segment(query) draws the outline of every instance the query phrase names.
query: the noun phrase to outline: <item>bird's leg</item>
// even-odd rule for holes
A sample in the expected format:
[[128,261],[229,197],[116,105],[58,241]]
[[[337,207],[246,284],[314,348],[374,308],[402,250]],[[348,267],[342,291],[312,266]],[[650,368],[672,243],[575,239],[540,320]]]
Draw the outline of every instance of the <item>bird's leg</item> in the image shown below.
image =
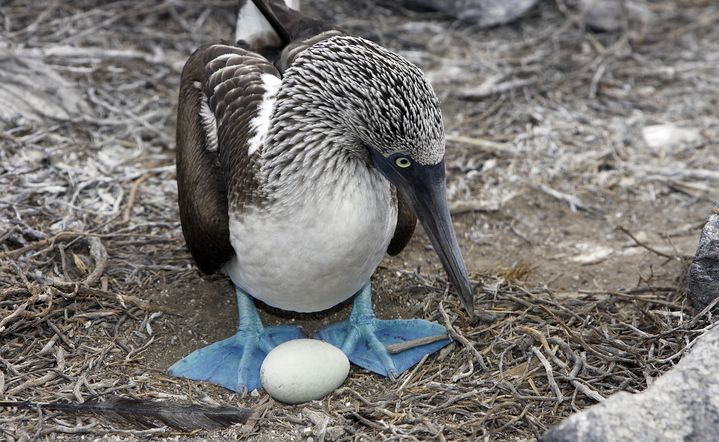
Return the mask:
[[264,327],[252,300],[243,290],[236,286],[237,305],[239,316],[239,326],[236,334],[228,338],[199,349],[174,364],[168,371],[173,376],[214,383],[244,394],[255,389],[261,388],[259,373],[261,364],[267,354],[276,346],[288,340],[303,338],[304,334],[299,327],[286,325]]
[[370,284],[366,284],[363,288],[355,297],[350,317],[351,330],[345,338],[341,348],[345,354],[349,355],[356,351],[364,339],[368,348],[376,357],[386,371],[385,375],[395,379],[399,374],[396,367],[384,345],[377,337],[374,332],[377,321],[372,307],[371,296],[371,289]]
[[333,324],[319,331],[317,337],[340,348],[354,364],[390,378],[396,378],[402,373],[420,361],[425,355],[434,353],[451,342],[448,338],[409,348],[396,354],[390,354],[387,348],[388,345],[446,334],[446,329],[439,324],[424,320],[381,320],[376,318],[372,308],[370,283],[368,282],[355,296],[352,310],[349,320]]

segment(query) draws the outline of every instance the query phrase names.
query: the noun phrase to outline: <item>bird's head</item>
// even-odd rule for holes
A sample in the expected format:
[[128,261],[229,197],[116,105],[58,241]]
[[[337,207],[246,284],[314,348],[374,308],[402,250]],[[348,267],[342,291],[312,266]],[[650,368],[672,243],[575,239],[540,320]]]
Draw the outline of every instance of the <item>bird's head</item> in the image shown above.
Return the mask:
[[[356,155],[361,157],[392,183],[410,204],[428,235],[451,281],[459,293],[462,306],[473,315],[473,292],[453,229],[446,195],[444,158],[445,144],[442,119],[438,98],[421,70],[404,58],[364,39],[342,35],[314,44],[298,57],[283,81],[293,82],[294,101],[306,109],[305,121],[332,122],[333,129],[339,127],[345,145]],[[300,102],[305,98],[313,104],[305,107]]]

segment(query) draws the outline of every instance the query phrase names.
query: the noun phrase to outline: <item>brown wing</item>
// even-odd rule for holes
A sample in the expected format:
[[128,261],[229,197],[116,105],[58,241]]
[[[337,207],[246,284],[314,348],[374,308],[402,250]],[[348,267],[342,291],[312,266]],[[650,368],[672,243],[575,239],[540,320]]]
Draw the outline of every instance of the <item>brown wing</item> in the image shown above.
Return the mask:
[[187,61],[182,74],[178,108],[176,161],[177,165],[178,199],[183,234],[193,257],[202,271],[210,273],[217,270],[234,255],[229,236],[229,209],[240,210],[252,201],[257,187],[254,175],[254,164],[247,151],[247,140],[251,135],[250,122],[257,113],[264,92],[261,76],[265,74],[279,75],[273,65],[261,56],[239,47],[217,44],[200,47]]
[[257,189],[255,156],[250,155],[248,151],[248,142],[255,134],[250,122],[257,116],[265,91],[262,77],[268,74],[280,78],[279,72],[267,59],[253,52],[238,47],[222,45],[214,45],[209,47],[205,57],[207,64],[207,80],[204,84],[208,105],[216,120],[219,158],[225,178],[230,212],[241,212],[245,206],[256,201]]
[[397,223],[393,237],[388,247],[387,252],[389,255],[394,256],[398,254],[403,250],[410,240],[416,227],[417,219],[409,204],[393,187],[393,197],[396,202],[398,211],[397,219]]

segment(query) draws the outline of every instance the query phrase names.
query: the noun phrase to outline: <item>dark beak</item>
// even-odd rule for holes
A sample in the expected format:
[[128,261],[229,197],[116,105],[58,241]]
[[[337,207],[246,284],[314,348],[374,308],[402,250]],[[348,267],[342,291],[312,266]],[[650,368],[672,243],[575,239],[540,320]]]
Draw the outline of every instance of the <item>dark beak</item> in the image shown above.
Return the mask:
[[474,316],[473,301],[473,289],[471,285],[463,258],[459,249],[454,231],[448,206],[446,193],[444,160],[436,165],[425,166],[416,163],[406,169],[399,169],[394,166],[392,158],[386,158],[370,147],[370,154],[373,163],[410,204],[428,236],[450,280],[458,292],[462,306],[470,315]]

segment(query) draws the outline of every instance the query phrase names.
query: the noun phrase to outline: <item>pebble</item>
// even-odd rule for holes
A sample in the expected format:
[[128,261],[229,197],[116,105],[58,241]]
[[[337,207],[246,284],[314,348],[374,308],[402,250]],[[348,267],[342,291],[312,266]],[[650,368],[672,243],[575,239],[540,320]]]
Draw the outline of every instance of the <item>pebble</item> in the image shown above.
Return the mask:
[[615,32],[620,31],[625,27],[629,26],[629,29],[652,22],[653,14],[649,8],[640,0],[570,0],[567,5],[573,6],[577,13],[581,15],[587,26],[594,30],[604,32]]
[[697,129],[680,127],[673,124],[662,124],[646,126],[642,130],[642,135],[646,143],[650,148],[655,150],[664,149],[671,149],[685,145],[689,145],[697,143],[701,140],[701,135]]
[[710,216],[708,221],[703,229],[696,252],[688,272],[688,298],[697,311],[700,311],[713,302],[719,295],[719,207],[717,207],[714,214]]
[[339,348],[322,341],[311,339],[298,339],[283,343],[274,348],[266,357],[262,364],[260,371],[260,379],[264,389],[275,399],[286,404],[297,404],[320,399],[333,391],[341,385],[348,376],[350,366],[348,358]]

